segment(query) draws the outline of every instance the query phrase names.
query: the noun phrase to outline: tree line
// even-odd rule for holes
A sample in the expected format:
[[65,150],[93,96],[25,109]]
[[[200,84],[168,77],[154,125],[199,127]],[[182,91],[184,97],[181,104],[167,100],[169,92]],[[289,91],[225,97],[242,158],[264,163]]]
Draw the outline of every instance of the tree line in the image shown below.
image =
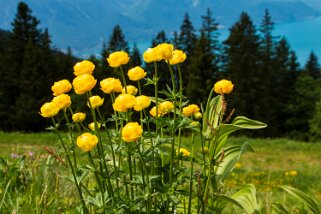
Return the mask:
[[[165,31],[161,31],[151,40],[151,47],[166,42],[172,43],[175,47],[184,51],[188,57],[182,67],[184,87],[184,91],[191,103],[205,104],[208,93],[212,89],[214,82],[223,78],[231,80],[235,86],[233,93],[226,96],[229,111],[235,108],[235,115],[242,115],[260,120],[268,124],[268,128],[254,134],[264,137],[288,137],[307,140],[316,140],[320,138],[321,114],[321,96],[320,91],[321,71],[317,56],[311,52],[304,66],[300,66],[297,60],[296,54],[286,39],[273,34],[274,23],[267,9],[264,14],[260,26],[255,26],[249,15],[243,11],[238,20],[230,29],[226,41],[219,41],[219,25],[213,17],[211,10],[207,9],[202,19],[201,29],[195,29],[187,12],[184,16],[179,30],[170,35],[166,35]],[[44,120],[38,115],[39,107],[51,97],[50,85],[55,81],[65,78],[72,79],[72,66],[78,59],[72,55],[71,51],[64,53],[52,48],[48,30],[39,29],[39,20],[32,15],[32,11],[26,4],[21,2],[18,6],[17,13],[12,23],[12,31],[0,31],[0,76],[1,80],[0,93],[0,129],[9,131],[16,130],[36,131],[43,130]],[[99,81],[107,76],[116,76],[120,75],[107,66],[106,57],[114,51],[123,50],[130,54],[131,59],[125,70],[135,66],[143,66],[150,74],[153,70],[153,65],[143,63],[140,51],[135,44],[130,47],[120,26],[116,25],[111,34],[108,41],[103,43],[101,52],[99,57],[93,55],[88,58],[96,64],[95,75]],[[161,79],[159,84],[162,90],[166,90],[166,84],[171,85],[168,73],[168,67],[165,63],[159,65]],[[146,94],[153,95],[152,90],[148,86],[144,89]]]

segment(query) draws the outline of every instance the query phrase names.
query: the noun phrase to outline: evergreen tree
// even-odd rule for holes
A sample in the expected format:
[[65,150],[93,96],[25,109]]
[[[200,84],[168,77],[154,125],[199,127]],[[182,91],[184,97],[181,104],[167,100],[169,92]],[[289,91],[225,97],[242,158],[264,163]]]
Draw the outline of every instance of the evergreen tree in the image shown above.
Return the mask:
[[321,70],[320,65],[319,65],[317,56],[315,55],[313,51],[312,50],[309,56],[309,57],[305,66],[304,72],[314,78],[319,78],[321,75]]
[[140,66],[142,65],[141,53],[140,52],[136,44],[137,43],[134,43],[131,53],[131,58],[130,63],[131,61],[131,67]]
[[191,56],[193,51],[195,47],[195,43],[197,38],[195,32],[195,30],[189,17],[188,13],[186,13],[182,24],[180,28],[180,33],[178,39],[178,48],[184,51],[187,55],[187,56]]
[[264,86],[264,81],[261,77],[262,73],[261,68],[259,45],[259,37],[256,32],[256,29],[249,16],[249,15],[243,12],[238,22],[234,24],[230,30],[230,35],[224,43],[225,45],[225,62],[224,69],[227,73],[229,79],[232,80],[235,86],[233,93],[231,95],[231,101],[228,101],[232,107],[236,107],[236,115],[244,115],[251,118],[255,118],[260,120],[265,121],[264,114],[260,109],[264,104],[261,99]]
[[191,71],[188,77],[188,84],[186,87],[186,93],[191,102],[205,105],[208,94],[213,87],[214,81],[214,76],[216,69],[216,65],[212,62],[214,62],[214,55],[211,51],[210,45],[210,41],[203,30],[200,37],[197,42],[192,58],[189,64],[186,69]]
[[216,51],[219,49],[218,44],[219,44],[218,37],[219,36],[217,31],[218,29],[218,24],[212,17],[212,11],[208,8],[207,7],[207,12],[205,16],[202,16],[202,21],[203,19],[201,31],[205,33],[206,38],[209,42],[209,46],[210,50]]
[[107,48],[107,52],[110,53],[117,51],[121,51],[122,50],[126,52],[129,52],[129,49],[128,44],[123,33],[121,28],[120,25],[116,25],[113,30],[109,39]]

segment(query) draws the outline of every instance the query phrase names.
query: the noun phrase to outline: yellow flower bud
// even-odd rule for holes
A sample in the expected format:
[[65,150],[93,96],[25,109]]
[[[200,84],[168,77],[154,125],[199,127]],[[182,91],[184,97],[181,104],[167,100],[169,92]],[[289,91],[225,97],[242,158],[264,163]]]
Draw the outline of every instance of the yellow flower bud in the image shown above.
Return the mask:
[[138,90],[135,86],[131,85],[127,85],[129,86],[126,86],[127,92],[127,94],[125,88],[122,89],[121,93],[124,94],[136,95],[138,91]]
[[51,88],[52,91],[54,96],[58,96],[58,95],[67,93],[72,89],[72,85],[71,84],[67,79],[64,79],[57,82],[54,82],[54,84]]
[[61,94],[61,95],[54,97],[52,101],[59,109],[65,109],[69,107],[70,107],[71,103],[71,99],[69,95],[65,94]]
[[173,45],[171,44],[166,43],[162,43],[155,47],[156,54],[158,59],[170,60],[172,58],[173,54]]
[[84,133],[78,137],[77,140],[77,145],[82,151],[87,152],[92,150],[98,143],[98,138],[97,136],[90,133]]
[[232,92],[233,90],[234,85],[233,85],[231,81],[223,79],[215,83],[213,90],[217,93],[220,94],[228,94]]
[[201,112],[197,112],[194,114],[194,118],[197,119],[201,119],[202,117],[202,113]]
[[58,114],[60,109],[55,103],[51,102],[49,102],[45,103],[40,109],[40,112],[41,116],[47,118],[52,117]]
[[144,52],[143,57],[144,61],[148,63],[153,62],[159,61],[162,60],[157,57],[157,52],[156,54],[155,48],[149,48]]
[[181,63],[185,61],[186,59],[186,54],[181,50],[175,50],[174,49],[173,54],[172,58],[169,61],[170,64],[173,65]]
[[130,109],[134,107],[136,102],[135,96],[128,94],[120,94],[115,100],[114,105],[113,103],[113,108],[115,111],[122,112],[127,112],[129,108]]
[[187,117],[189,117],[199,112],[200,110],[200,108],[195,104],[190,104],[192,105],[188,105],[188,106],[183,108],[183,115]]
[[190,152],[186,149],[184,148],[180,148],[179,153],[178,152],[177,150],[177,154],[181,154],[183,157],[189,157],[190,156]]
[[109,58],[108,56],[107,60],[110,66],[115,68],[128,63],[130,58],[126,52],[122,51],[119,51],[115,52],[109,55]]
[[[91,131],[95,131],[95,123],[94,122],[90,122],[92,123],[88,124],[88,127]],[[100,129],[101,127],[101,125],[98,121],[97,123],[97,128]]]
[[134,142],[138,140],[142,135],[143,131],[142,127],[136,122],[128,122],[123,128],[121,132],[122,138],[125,142]]
[[85,73],[87,74],[84,74],[80,75],[75,78],[74,79],[72,84],[76,93],[81,95],[89,91],[95,87],[97,81],[92,75]]
[[[151,112],[149,112],[151,116],[155,117],[156,115],[156,106],[155,106],[149,111]],[[158,111],[157,114],[158,112],[158,117],[159,117],[165,114],[166,113],[161,112],[161,111],[158,107]]]
[[136,102],[134,108],[135,111],[140,111],[150,106],[151,102],[151,101],[150,97],[142,95],[141,96],[137,96],[136,98]]
[[112,78],[109,78],[105,79],[101,81],[100,82],[101,89],[104,93],[109,94],[112,92],[121,92],[122,88],[122,85],[120,80],[118,79]]
[[79,112],[74,114],[73,113],[72,118],[73,122],[78,123],[84,121],[86,117],[86,114],[81,112]]
[[165,101],[161,103],[160,102],[159,107],[160,111],[165,114],[168,113],[174,109],[174,106],[172,102],[168,101]]
[[137,81],[145,77],[147,73],[140,67],[138,66],[135,67],[129,70],[128,71],[127,76],[128,74],[129,79],[133,81]]
[[97,107],[101,106],[104,102],[104,99],[99,96],[95,95],[97,96],[91,96],[89,99],[88,104],[87,102],[88,107],[90,107],[94,109]]
[[93,72],[95,68],[95,65],[91,62],[87,60],[83,60],[83,61],[76,63],[74,67],[73,66],[74,70],[74,75],[78,76],[86,73],[91,75]]

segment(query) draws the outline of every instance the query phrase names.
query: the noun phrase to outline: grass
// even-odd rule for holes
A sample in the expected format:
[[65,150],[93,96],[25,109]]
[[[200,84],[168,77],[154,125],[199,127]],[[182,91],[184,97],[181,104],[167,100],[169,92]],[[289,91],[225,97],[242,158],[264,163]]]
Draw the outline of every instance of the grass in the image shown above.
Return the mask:
[[[291,201],[292,199],[285,198],[283,192],[276,187],[281,184],[291,185],[307,193],[311,196],[321,205],[321,143],[312,143],[299,142],[286,139],[253,139],[242,137],[233,137],[228,140],[228,144],[242,144],[247,141],[255,151],[254,153],[247,153],[242,156],[234,171],[226,183],[227,191],[235,192],[239,188],[248,183],[252,183],[256,186],[258,193],[258,199],[263,210],[269,210],[272,202],[278,202]],[[57,149],[60,145],[54,133],[6,133],[0,132],[0,157],[11,161],[16,154],[18,156],[27,155],[35,157],[32,164],[38,164],[34,161],[39,159],[42,164],[48,163],[48,154],[43,147],[49,147]],[[57,160],[50,158],[50,164],[55,166],[53,169],[45,169],[49,172],[58,173],[60,165]],[[71,202],[64,202],[64,206],[70,206],[73,202],[72,195],[69,198]],[[187,137],[183,139],[183,145],[188,143],[191,140]],[[285,175],[290,171],[296,171],[298,175]],[[4,191],[3,186],[0,186],[0,193]],[[59,187],[63,195],[63,187]],[[56,191],[57,186],[51,190]],[[58,200],[54,203],[61,203]],[[57,181],[58,176],[54,177]],[[44,194],[41,190],[39,193]]]

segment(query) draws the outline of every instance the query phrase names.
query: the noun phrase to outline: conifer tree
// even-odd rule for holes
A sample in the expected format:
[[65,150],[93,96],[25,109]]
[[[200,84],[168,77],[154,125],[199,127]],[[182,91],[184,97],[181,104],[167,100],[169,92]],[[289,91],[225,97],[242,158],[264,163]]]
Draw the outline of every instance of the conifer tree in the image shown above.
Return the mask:
[[128,44],[126,40],[122,30],[120,26],[121,25],[116,25],[113,29],[113,30],[110,36],[107,47],[107,52],[110,53],[117,51],[121,51],[122,50],[126,52],[129,52],[129,49]]
[[212,18],[212,12],[209,7],[207,10],[206,15],[202,16],[202,26],[201,31],[203,31],[205,35],[207,40],[209,41],[209,44],[210,50],[217,51],[218,51],[219,47],[218,48],[219,43],[218,38],[219,35],[217,31],[218,29],[219,24]]
[[317,56],[315,55],[313,51],[311,51],[307,61],[305,65],[304,72],[314,78],[319,78],[321,75],[321,69],[318,60]]
[[139,66],[143,65],[142,64],[141,54],[138,48],[136,43],[134,43],[131,53],[131,67]]
[[187,56],[191,56],[193,51],[195,47],[195,43],[197,38],[195,32],[195,30],[189,17],[188,13],[186,13],[182,24],[180,28],[180,33],[178,39],[178,45],[179,49],[183,50],[187,55]]
[[243,115],[264,121],[264,113],[260,110],[263,104],[261,99],[262,97],[263,80],[261,78],[261,70],[259,44],[259,36],[258,36],[254,25],[248,14],[243,12],[240,17],[239,21],[234,24],[230,30],[230,35],[224,43],[225,45],[224,55],[225,61],[224,69],[227,73],[228,77],[232,80],[235,86],[234,90],[230,97],[231,97],[230,105],[233,107],[237,106],[236,113],[238,115],[242,114]]

